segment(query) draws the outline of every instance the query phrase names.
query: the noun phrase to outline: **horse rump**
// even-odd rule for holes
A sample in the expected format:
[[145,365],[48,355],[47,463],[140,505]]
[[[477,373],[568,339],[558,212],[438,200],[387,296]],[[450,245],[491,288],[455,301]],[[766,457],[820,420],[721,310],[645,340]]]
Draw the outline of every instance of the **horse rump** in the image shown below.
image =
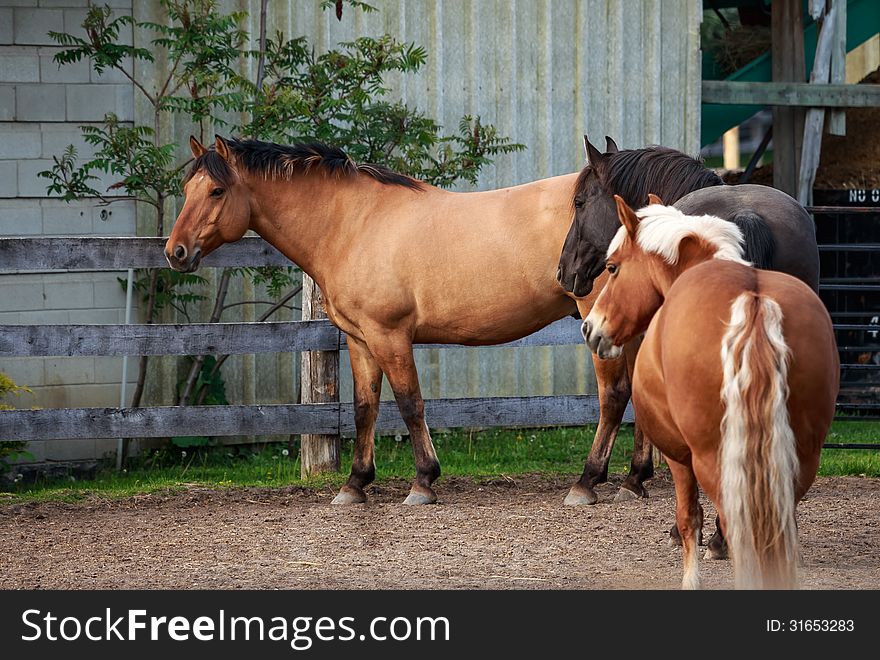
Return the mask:
[[765,269],[771,269],[776,246],[775,240],[767,222],[761,215],[751,211],[740,211],[731,217],[729,221],[738,226],[744,236],[744,259],[752,263],[756,268]]

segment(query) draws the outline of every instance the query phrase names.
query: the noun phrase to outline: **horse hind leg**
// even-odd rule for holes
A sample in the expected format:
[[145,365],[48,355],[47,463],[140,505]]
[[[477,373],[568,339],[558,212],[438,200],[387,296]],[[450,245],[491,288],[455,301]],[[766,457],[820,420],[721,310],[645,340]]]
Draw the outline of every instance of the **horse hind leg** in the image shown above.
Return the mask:
[[698,499],[698,487],[695,475],[691,466],[669,460],[669,466],[674,480],[676,495],[676,522],[682,542],[682,552],[684,573],[682,583],[682,589],[700,589],[699,562],[699,537],[702,524],[702,511]]
[[729,555],[727,540],[724,537],[721,523],[720,516],[716,516],[716,530],[712,537],[708,541],[705,557],[711,559],[721,560],[728,559]]
[[332,503],[339,505],[365,503],[367,499],[364,487],[373,481],[375,476],[374,442],[375,423],[378,413],[382,379],[382,371],[365,344],[349,336],[348,341],[353,379],[356,438],[350,476]]
[[411,490],[404,503],[409,505],[432,504],[438,500],[432,484],[440,475],[440,465],[424,418],[424,402],[421,395],[418,377],[410,340],[401,338],[395,339],[386,335],[380,342],[369,343],[371,350],[389,381],[402,417],[410,435],[417,474]]
[[596,484],[606,481],[610,457],[631,392],[630,380],[624,359],[603,360],[593,355],[593,361],[599,392],[600,418],[582,476],[571,488],[564,501],[565,506],[593,505],[599,500],[594,488]]

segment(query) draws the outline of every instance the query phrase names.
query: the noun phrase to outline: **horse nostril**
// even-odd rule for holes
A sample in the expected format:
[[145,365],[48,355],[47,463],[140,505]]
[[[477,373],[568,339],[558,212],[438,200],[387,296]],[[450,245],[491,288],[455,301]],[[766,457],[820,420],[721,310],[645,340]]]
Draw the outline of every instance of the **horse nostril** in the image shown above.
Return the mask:
[[186,248],[182,245],[178,245],[174,251],[174,256],[179,262],[186,258],[187,252]]
[[588,320],[584,320],[581,326],[581,333],[585,341],[587,341],[591,332],[592,328],[592,323]]

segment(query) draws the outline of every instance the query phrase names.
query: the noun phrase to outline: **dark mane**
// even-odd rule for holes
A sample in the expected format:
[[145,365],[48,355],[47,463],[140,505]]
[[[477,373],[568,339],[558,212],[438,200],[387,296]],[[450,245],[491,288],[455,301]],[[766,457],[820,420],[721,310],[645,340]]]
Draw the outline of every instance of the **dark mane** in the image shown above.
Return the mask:
[[[272,178],[286,179],[297,172],[308,172],[315,169],[339,178],[351,177],[360,174],[364,174],[383,184],[399,185],[414,190],[423,190],[423,184],[418,180],[394,172],[384,167],[367,164],[358,164],[339,148],[321,143],[299,143],[289,146],[255,140],[234,138],[225,142],[239,163],[250,172]],[[188,180],[199,171],[204,171],[221,185],[228,186],[233,182],[234,172],[228,164],[212,147],[194,161],[186,178]]]
[[575,196],[580,193],[590,172],[595,170],[604,189],[610,194],[619,194],[632,208],[639,208],[648,204],[648,194],[653,193],[659,196],[665,204],[672,205],[687,193],[702,188],[724,184],[722,179],[698,160],[671,148],[659,146],[652,146],[640,149],[625,150],[605,155],[603,161],[596,167],[587,166],[581,172],[575,186]]

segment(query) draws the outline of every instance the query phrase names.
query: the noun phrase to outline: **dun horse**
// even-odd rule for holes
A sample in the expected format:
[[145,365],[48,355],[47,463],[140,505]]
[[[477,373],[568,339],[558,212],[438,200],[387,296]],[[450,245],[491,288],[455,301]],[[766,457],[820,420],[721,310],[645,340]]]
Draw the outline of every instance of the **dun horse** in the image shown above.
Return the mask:
[[621,226],[609,246],[606,267],[610,278],[582,326],[586,342],[600,357],[615,358],[630,339],[646,333],[634,369],[633,402],[638,419],[648,437],[665,454],[674,478],[677,502],[676,521],[683,542],[684,588],[699,587],[697,547],[703,517],[698,497],[698,483],[720,511],[720,524],[733,558],[736,586],[746,588],[791,588],[797,585],[798,546],[795,507],[815,479],[822,444],[832,420],[839,383],[839,363],[831,321],[817,294],[801,281],[786,274],[756,269],[742,259],[742,233],[736,225],[712,216],[687,216],[652,195],[651,204],[636,215],[618,195],[615,200]]
[[571,193],[577,174],[565,175],[507,189],[475,193],[448,192],[378,167],[356,164],[339,150],[322,144],[285,146],[250,140],[228,140],[218,137],[212,150],[191,139],[194,162],[184,187],[186,200],[164,250],[170,265],[180,271],[194,271],[203,257],[222,244],[240,239],[249,230],[255,231],[309,274],[320,285],[329,319],[347,335],[354,382],[356,440],[350,477],[334,501],[343,504],[366,501],[364,487],[374,479],[374,431],[383,372],[387,377],[411,439],[418,474],[405,503],[422,504],[437,500],[432,484],[441,471],[424,418],[424,409],[412,348],[413,343],[497,344],[520,338],[578,310],[573,300],[555,281],[558,257],[571,220]]

